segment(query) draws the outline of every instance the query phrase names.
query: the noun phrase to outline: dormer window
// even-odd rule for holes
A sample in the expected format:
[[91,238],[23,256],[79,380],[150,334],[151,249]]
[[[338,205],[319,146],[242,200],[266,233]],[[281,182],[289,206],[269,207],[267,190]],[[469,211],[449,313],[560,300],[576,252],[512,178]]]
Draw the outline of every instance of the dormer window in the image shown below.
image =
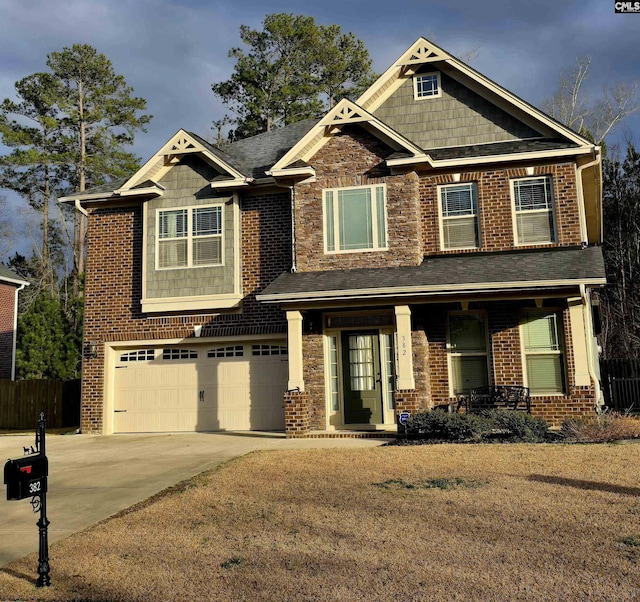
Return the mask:
[[414,99],[417,100],[437,97],[441,97],[440,72],[431,72],[433,73],[428,73],[416,75],[413,77],[414,91]]

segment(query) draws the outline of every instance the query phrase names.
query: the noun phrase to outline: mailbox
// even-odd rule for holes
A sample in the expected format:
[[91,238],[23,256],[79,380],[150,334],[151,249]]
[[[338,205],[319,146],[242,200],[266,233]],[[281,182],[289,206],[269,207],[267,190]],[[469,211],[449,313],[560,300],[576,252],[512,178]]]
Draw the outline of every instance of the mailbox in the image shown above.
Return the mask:
[[16,459],[10,460],[5,464],[4,471],[4,482],[7,486],[7,500],[18,500],[46,493],[47,489],[48,465],[48,458],[42,454],[38,454]]

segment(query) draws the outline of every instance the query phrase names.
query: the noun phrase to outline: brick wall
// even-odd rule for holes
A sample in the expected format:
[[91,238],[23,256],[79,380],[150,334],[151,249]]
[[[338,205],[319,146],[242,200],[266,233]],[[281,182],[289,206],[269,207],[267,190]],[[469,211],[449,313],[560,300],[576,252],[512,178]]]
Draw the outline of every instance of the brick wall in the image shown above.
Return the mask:
[[[527,177],[526,168],[489,169],[482,171],[464,172],[460,173],[460,182],[476,182],[478,189],[478,204],[480,216],[481,246],[480,251],[504,251],[524,248],[549,247],[549,245],[529,245],[516,247],[512,216],[512,205],[510,179]],[[553,184],[558,246],[572,246],[581,244],[575,165],[574,163],[541,165],[534,168],[534,176],[552,176]],[[420,180],[420,189],[424,254],[429,255],[448,253],[460,253],[460,250],[450,251],[441,250],[438,218],[438,185],[455,183],[452,174],[423,176]]]
[[[383,162],[392,151],[388,146],[370,134],[357,127],[345,127],[320,149],[311,161],[316,171],[316,182],[299,184],[295,188],[296,234],[297,271],[318,271],[367,267],[386,267],[406,265],[419,265],[422,261],[419,198],[419,182],[415,173],[392,176]],[[323,203],[322,190],[330,188],[387,183],[388,250],[340,254],[325,254],[323,232]]]
[[271,305],[258,304],[254,296],[278,275],[291,267],[291,243],[290,202],[287,192],[247,197],[241,203],[243,305],[241,313],[227,312],[214,312],[175,316],[150,316],[141,312],[142,241],[142,205],[113,208],[96,208],[89,212],[89,244],[85,298],[84,340],[98,342],[98,358],[85,358],[83,362],[82,421],[83,432],[102,432],[103,382],[104,359],[102,343],[111,341],[152,340],[194,337],[194,325],[204,325],[201,336],[254,335],[272,333],[286,333],[286,320],[284,314]]
[[0,379],[11,379],[12,358],[13,354],[15,293],[16,287],[12,285],[0,282]]
[[[536,305],[531,301],[505,301],[505,302],[471,303],[468,310],[480,309],[486,311],[489,337],[489,362],[494,384],[523,384],[524,380],[519,326],[521,313],[524,308],[532,308]],[[558,307],[562,313],[565,345],[565,362],[567,370],[567,391],[565,395],[539,396],[532,396],[532,414],[543,417],[553,426],[559,426],[566,416],[593,416],[595,400],[595,392],[592,386],[586,387],[576,387],[574,381],[574,361],[568,310],[564,300],[558,300]],[[429,345],[429,363],[431,390],[431,407],[448,404],[450,400],[446,345],[446,334],[447,312],[461,309],[459,304],[427,305],[425,329]]]

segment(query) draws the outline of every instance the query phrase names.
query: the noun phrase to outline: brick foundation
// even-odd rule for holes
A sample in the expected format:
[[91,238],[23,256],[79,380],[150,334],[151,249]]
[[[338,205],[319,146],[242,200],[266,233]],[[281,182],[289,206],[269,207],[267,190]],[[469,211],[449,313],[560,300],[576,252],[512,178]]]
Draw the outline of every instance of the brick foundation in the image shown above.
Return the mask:
[[287,438],[298,438],[307,436],[310,429],[310,404],[308,392],[288,391],[284,393],[285,417],[285,432]]

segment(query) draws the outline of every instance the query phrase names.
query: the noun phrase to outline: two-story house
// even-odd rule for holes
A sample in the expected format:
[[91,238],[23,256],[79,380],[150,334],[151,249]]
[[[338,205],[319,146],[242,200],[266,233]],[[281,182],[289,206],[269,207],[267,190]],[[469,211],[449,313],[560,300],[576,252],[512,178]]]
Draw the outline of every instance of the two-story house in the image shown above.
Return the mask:
[[101,432],[285,429],[288,436],[395,429],[396,413],[449,405],[472,386],[519,384],[531,388],[532,412],[557,425],[566,416],[590,415],[601,399],[590,290],[606,283],[601,250],[601,149],[421,37],[355,103],[344,99],[323,116],[218,148],[188,132],[180,131],[131,178],[66,199],[87,213],[89,221],[83,377],[82,431]]

